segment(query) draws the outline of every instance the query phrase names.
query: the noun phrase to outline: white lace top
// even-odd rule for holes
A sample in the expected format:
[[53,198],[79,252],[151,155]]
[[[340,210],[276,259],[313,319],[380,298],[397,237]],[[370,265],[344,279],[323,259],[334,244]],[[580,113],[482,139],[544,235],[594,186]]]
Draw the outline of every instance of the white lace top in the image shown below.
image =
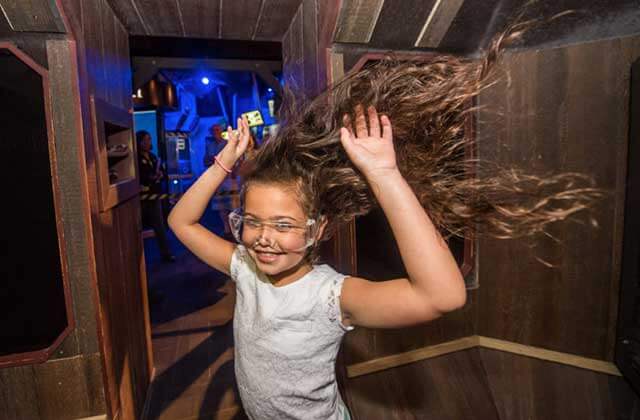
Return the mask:
[[240,396],[246,413],[251,420],[275,419],[280,420],[291,419],[318,420],[341,419],[339,407],[342,403],[335,377],[335,362],[341,339],[346,331],[354,328],[342,325],[339,298],[345,276],[338,273],[327,265],[319,265],[295,282],[279,287],[274,287],[256,266],[254,261],[242,245],[238,245],[232,256],[230,271],[236,286],[237,295],[234,315],[235,371]]

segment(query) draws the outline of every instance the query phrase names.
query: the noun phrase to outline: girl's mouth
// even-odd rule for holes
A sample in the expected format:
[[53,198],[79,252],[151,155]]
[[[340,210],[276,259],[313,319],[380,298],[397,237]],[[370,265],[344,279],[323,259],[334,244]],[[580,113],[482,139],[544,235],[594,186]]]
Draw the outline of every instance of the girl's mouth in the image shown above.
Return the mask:
[[254,250],[259,261],[265,263],[271,263],[277,260],[278,256],[279,257],[280,253],[262,251]]

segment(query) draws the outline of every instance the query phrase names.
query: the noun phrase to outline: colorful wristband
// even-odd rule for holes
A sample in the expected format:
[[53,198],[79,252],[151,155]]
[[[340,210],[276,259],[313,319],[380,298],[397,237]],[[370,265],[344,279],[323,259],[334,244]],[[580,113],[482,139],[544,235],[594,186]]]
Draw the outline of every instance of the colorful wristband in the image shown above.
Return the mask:
[[219,156],[215,156],[214,159],[217,164],[228,174],[230,174],[232,171],[229,169],[223,164],[221,162],[218,157]]

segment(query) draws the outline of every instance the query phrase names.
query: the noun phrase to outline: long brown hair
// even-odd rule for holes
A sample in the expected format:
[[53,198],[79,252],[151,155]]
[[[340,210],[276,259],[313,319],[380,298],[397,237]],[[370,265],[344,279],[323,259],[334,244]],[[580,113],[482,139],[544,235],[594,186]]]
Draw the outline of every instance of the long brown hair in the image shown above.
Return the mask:
[[519,38],[529,23],[520,23],[494,38],[486,52],[477,60],[445,55],[439,56],[426,63],[402,62],[390,56],[360,71],[349,74],[310,103],[302,106],[295,95],[289,93],[284,100],[280,116],[281,126],[276,136],[262,147],[246,168],[245,189],[255,182],[272,182],[293,186],[301,198],[303,209],[314,218],[321,214],[328,218],[327,239],[338,225],[368,212],[377,204],[364,177],[353,165],[342,148],[339,131],[345,114],[351,115],[356,104],[374,105],[379,113],[390,117],[394,134],[394,144],[399,168],[436,226],[445,237],[452,235],[463,236],[469,231],[500,238],[514,238],[544,232],[545,226],[588,208],[604,194],[587,174],[561,173],[536,176],[515,168],[502,168],[490,162],[467,157],[465,153],[471,141],[464,134],[465,124],[476,110],[468,104],[482,91],[498,80],[497,64],[506,46]]

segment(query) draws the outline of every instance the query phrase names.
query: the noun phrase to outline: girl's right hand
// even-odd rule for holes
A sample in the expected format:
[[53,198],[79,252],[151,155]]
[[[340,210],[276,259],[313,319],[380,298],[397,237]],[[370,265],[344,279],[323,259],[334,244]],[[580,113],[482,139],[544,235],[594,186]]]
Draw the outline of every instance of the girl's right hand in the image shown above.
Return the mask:
[[245,152],[249,144],[251,136],[247,118],[248,117],[244,116],[237,119],[237,131],[232,130],[232,126],[228,126],[227,131],[228,135],[227,144],[219,154],[218,159],[228,168],[232,168],[238,160]]

